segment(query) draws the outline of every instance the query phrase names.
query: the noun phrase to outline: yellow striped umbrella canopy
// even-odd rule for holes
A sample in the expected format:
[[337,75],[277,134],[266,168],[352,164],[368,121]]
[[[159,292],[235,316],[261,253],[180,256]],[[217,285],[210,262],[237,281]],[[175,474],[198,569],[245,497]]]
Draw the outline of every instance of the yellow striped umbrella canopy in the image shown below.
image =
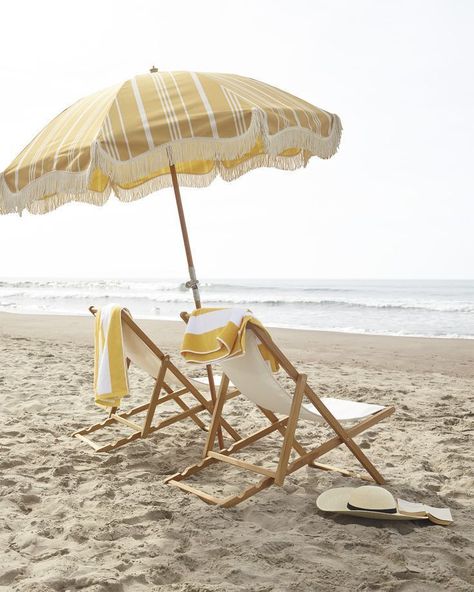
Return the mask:
[[82,99],[61,113],[41,131],[0,176],[0,213],[20,212],[25,209],[40,214],[48,212],[69,201],[78,201],[102,205],[113,191],[121,201],[132,201],[173,183],[172,164],[181,185],[199,187],[206,186],[218,175],[229,181],[257,167],[274,167],[284,169],[295,169],[306,164],[311,155],[329,159],[336,151],[341,137],[341,123],[337,116],[270,85],[237,75],[193,72],[158,72],[153,69],[150,73],[141,75]]

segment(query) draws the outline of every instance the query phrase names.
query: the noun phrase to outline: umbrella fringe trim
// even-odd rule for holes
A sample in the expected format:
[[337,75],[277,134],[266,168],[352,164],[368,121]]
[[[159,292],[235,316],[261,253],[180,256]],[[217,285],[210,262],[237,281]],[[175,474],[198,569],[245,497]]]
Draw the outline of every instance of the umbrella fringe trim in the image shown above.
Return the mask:
[[262,141],[266,155],[276,157],[288,148],[297,148],[324,159],[329,158],[335,154],[340,142],[342,127],[339,117],[335,114],[330,136],[323,137],[305,128],[299,127],[286,128],[270,136],[265,112],[254,110],[251,123],[247,131],[240,136],[229,138],[188,138],[171,142],[160,146],[134,158],[122,161],[113,158],[98,142],[93,145],[92,156],[92,168],[99,168],[112,179],[113,184],[132,183],[138,179],[147,177],[155,171],[180,162],[200,161],[221,161],[238,159],[251,151],[258,141]]
[[[20,213],[25,209],[35,214],[45,214],[71,201],[82,202],[101,206],[105,204],[112,190],[121,201],[128,202],[141,198],[157,190],[171,186],[171,176],[167,174],[156,177],[134,188],[121,188],[120,183],[132,183],[138,179],[152,175],[156,171],[175,163],[197,160],[216,161],[213,169],[205,174],[188,174],[178,173],[179,182],[186,187],[206,187],[219,175],[226,181],[231,181],[256,168],[267,167],[292,170],[305,166],[310,157],[316,155],[322,158],[330,158],[338,149],[342,131],[340,119],[335,114],[331,134],[327,137],[322,137],[304,128],[287,128],[274,135],[269,135],[265,113],[255,109],[248,131],[238,138],[218,139],[192,138],[158,147],[147,153],[126,161],[115,161],[100,145],[100,139],[91,145],[91,161],[87,170],[82,172],[50,171],[28,185],[18,193],[10,192],[3,174],[0,175],[0,214]],[[89,189],[91,176],[98,167],[111,179],[104,192],[96,192]],[[250,151],[260,138],[266,152],[243,161],[232,168],[227,168],[222,161],[237,159]],[[296,146],[302,151],[294,156],[279,156],[283,151]]]
[[[296,157],[291,158],[274,157],[267,155],[261,155],[248,160],[231,169],[227,169],[222,163],[216,163],[213,169],[208,173],[200,175],[194,175],[177,173],[179,185],[183,187],[198,188],[203,188],[208,186],[213,182],[215,178],[220,176],[224,181],[229,182],[238,178],[250,171],[259,168],[275,168],[283,170],[295,170],[306,165],[304,157],[301,154]],[[113,186],[114,193],[121,202],[131,202],[144,197],[152,193],[172,186],[172,182],[171,175],[167,174],[155,178],[134,188],[124,189],[119,186]]]
[[3,173],[0,177],[0,214],[16,213],[21,214],[24,209],[36,214],[41,214],[49,212],[71,201],[85,202],[97,205],[103,205],[107,200],[110,194],[110,185],[102,192],[91,191],[88,187],[89,185],[90,169],[80,173],[76,173],[64,171],[51,171],[43,175],[25,189],[18,193],[9,192]]

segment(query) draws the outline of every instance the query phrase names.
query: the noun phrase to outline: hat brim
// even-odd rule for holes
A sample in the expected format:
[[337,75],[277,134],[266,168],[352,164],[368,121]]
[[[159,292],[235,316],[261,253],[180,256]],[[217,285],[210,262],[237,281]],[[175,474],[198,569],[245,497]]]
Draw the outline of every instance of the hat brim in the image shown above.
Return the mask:
[[318,509],[325,512],[329,512],[345,514],[364,518],[384,520],[410,520],[427,519],[427,517],[410,516],[398,513],[388,513],[380,511],[366,510],[352,510],[347,507],[349,497],[356,488],[346,487],[328,489],[318,496],[316,503]]

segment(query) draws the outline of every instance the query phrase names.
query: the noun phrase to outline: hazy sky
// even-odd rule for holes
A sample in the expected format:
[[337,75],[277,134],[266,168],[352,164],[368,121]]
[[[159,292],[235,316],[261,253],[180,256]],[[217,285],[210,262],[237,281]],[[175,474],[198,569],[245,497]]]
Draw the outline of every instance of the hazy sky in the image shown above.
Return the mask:
[[[433,1],[374,1],[312,0],[231,2],[204,0],[198,1],[83,0],[78,4],[51,1],[3,4],[0,38],[0,171],[59,112],[84,95],[147,71],[154,63],[159,69],[229,72],[264,80],[341,116],[344,128],[340,152],[328,162],[313,158],[306,169],[290,172],[261,168],[230,184],[217,179],[208,189],[182,189],[198,276],[204,277],[425,278],[474,278],[474,193],[473,189],[474,119],[474,2],[457,0]],[[72,203],[46,216],[0,216],[0,276],[129,277],[186,277],[186,266],[172,190],[168,188],[132,204],[121,204],[113,197],[104,208]]]

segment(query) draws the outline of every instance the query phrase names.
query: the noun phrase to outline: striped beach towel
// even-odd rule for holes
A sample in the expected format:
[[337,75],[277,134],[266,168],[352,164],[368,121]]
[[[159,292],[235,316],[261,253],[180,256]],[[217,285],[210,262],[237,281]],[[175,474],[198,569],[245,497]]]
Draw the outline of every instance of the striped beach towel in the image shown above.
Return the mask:
[[129,394],[127,368],[124,350],[121,312],[126,309],[114,304],[110,304],[97,311],[95,325],[95,354],[94,377],[94,392],[96,404],[103,407],[119,407],[123,397]]
[[[245,354],[245,341],[246,329],[249,322],[259,326],[266,331],[265,327],[256,319],[248,309],[238,308],[203,308],[193,311],[190,315],[185,332],[181,349],[181,354],[188,363],[208,364],[216,361]],[[258,346],[263,357],[270,365],[274,372],[278,370],[278,363],[272,354],[264,344],[259,341]]]

